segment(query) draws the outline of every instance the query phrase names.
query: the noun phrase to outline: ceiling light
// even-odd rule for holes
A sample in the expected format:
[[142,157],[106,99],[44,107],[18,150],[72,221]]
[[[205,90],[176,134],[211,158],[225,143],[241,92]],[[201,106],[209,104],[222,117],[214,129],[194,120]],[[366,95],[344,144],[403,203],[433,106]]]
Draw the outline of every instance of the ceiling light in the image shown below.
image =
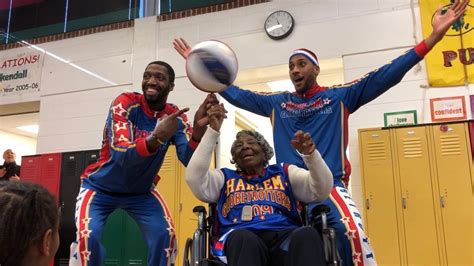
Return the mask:
[[38,134],[39,129],[39,125],[28,125],[24,126],[16,127],[18,129],[29,133]]
[[291,81],[292,80],[287,79],[285,80],[281,80],[269,82],[267,82],[267,84],[273,92],[274,91],[288,91],[292,92],[295,91],[294,87]]
[[119,85],[118,84],[107,79],[99,75],[81,67],[61,57],[35,45],[31,44],[26,41],[23,40],[20,42],[27,46],[31,49],[34,49],[44,53],[50,56],[59,61],[69,65],[81,71],[107,83],[113,86]]

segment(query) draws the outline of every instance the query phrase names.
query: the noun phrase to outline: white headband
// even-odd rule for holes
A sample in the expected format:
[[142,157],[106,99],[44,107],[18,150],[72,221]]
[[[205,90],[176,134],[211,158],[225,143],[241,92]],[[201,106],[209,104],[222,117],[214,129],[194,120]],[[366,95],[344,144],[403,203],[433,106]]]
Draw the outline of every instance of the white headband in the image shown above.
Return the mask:
[[302,55],[306,57],[314,64],[319,67],[319,65],[317,59],[310,53],[304,50],[300,49],[296,50],[294,50],[290,56],[290,60],[293,56],[298,55]]

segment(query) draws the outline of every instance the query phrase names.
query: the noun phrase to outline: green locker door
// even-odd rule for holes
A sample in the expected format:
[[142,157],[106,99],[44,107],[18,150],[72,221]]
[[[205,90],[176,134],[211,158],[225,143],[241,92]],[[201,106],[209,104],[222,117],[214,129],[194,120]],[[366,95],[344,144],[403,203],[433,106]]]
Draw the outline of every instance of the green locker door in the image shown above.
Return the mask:
[[131,265],[140,265],[147,266],[147,249],[138,226],[132,218],[122,209],[116,209],[108,218],[103,233],[102,241],[107,253],[104,265],[128,266]]
[[438,248],[438,242],[435,211],[434,208],[432,182],[426,128],[422,126],[416,127],[399,128],[395,129],[395,138],[398,157],[398,166],[400,181],[402,212],[407,261],[408,265],[440,265],[440,256]]
[[374,129],[372,130],[359,130],[359,140],[361,156],[363,192],[365,201],[364,204],[364,217],[365,229],[370,239],[370,242],[375,252],[377,261],[380,264],[400,265],[401,261],[399,230],[397,222],[397,218],[395,184],[394,172],[392,167],[393,161],[391,151],[390,130]]
[[435,125],[431,126],[433,138],[436,162],[437,178],[439,189],[437,194],[442,218],[442,226],[444,233],[444,246],[448,265],[474,265],[473,258],[471,251],[473,246],[472,231],[472,195],[470,175],[470,151],[469,135],[466,127],[466,123]]
[[106,224],[104,228],[102,238],[102,242],[106,250],[106,258],[103,265],[115,265],[117,266],[122,265],[123,257],[123,245],[125,241],[124,226],[123,221],[125,213],[122,209],[116,209],[108,218]]
[[124,247],[123,257],[124,265],[138,265],[147,266],[147,248],[145,243],[141,232],[136,222],[128,215],[124,212],[124,222],[126,241]]

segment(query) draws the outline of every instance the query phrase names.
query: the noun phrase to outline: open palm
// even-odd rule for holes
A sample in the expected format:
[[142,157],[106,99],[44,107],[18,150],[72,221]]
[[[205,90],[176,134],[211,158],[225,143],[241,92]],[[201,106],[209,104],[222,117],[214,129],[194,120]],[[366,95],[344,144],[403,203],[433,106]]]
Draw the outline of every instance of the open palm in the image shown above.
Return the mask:
[[463,2],[459,2],[459,0],[456,0],[447,11],[443,15],[443,8],[439,7],[432,21],[433,33],[443,36],[449,29],[463,14],[470,0],[464,0]]
[[182,38],[178,38],[180,39],[174,39],[173,46],[174,44],[174,49],[185,59],[187,58],[191,50],[191,48],[189,44]]

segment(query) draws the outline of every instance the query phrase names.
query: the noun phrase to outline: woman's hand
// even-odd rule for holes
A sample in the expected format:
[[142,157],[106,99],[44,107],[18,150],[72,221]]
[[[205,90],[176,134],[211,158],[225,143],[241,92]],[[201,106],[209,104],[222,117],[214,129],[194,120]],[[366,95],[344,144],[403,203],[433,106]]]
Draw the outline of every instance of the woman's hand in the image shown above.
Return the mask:
[[294,138],[291,142],[292,146],[302,154],[305,155],[309,155],[314,152],[315,148],[315,145],[312,139],[310,134],[306,132],[306,133],[300,130],[299,130],[295,133]]
[[224,107],[223,103],[218,104],[220,105],[214,105],[210,108],[209,108],[207,112],[209,119],[209,126],[216,131],[219,132],[223,122],[224,118],[228,118],[227,117],[226,115],[227,111]]

